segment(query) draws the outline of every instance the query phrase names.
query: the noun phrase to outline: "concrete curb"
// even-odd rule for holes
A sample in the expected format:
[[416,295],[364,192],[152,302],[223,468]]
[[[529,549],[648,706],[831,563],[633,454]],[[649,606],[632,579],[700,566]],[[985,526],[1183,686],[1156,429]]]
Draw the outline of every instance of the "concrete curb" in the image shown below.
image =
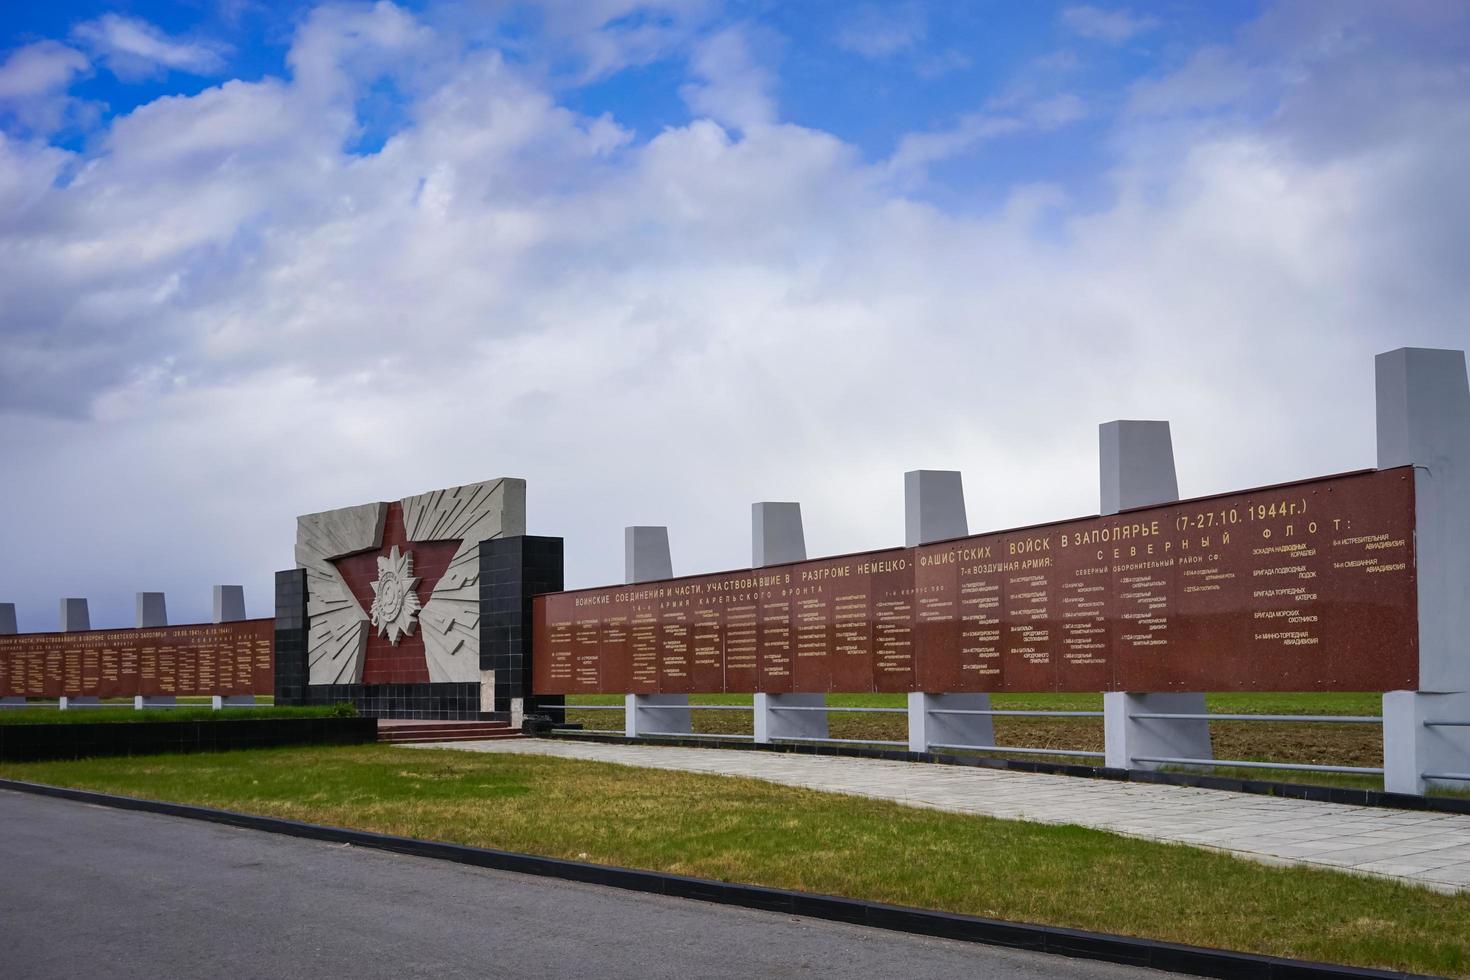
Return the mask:
[[341,843],[498,870],[859,925],[933,937],[1117,963],[1205,977],[1274,980],[1316,980],[1320,978],[1419,978],[1423,975],[1349,967],[1161,942],[1146,939],[896,906],[853,899],[587,863],[327,826],[198,806],[135,798],[0,778],[0,789],[136,811],[162,814],[300,838]]

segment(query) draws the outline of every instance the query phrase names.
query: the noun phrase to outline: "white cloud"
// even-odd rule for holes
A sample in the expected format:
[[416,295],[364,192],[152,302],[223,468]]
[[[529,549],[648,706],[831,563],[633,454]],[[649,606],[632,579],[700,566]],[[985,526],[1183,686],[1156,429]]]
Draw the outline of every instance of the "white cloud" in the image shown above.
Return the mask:
[[1045,131],[1068,125],[1085,117],[1086,107],[1082,99],[1073,93],[1059,93],[1027,103],[1014,103],[1009,100],[996,100],[991,109],[962,116],[954,125],[940,130],[905,134],[886,163],[888,175],[903,184],[920,181],[930,165],[974,151],[979,146],[990,141],[1028,131]]
[[90,70],[90,62],[84,54],[63,44],[48,40],[27,45],[13,51],[0,65],[0,121],[8,113],[26,128],[48,134],[64,125],[80,105],[66,93],[73,81]]
[[17,49],[0,66],[0,99],[12,100],[48,94],[67,87],[76,75],[86,71],[89,66],[88,59],[80,52],[54,41],[42,41]]
[[915,49],[927,37],[927,24],[923,10],[913,3],[898,5],[887,5],[881,8],[868,3],[859,7],[837,32],[836,41],[839,47],[871,58],[882,59]]
[[693,112],[737,130],[745,130],[771,124],[777,115],[773,93],[775,78],[771,70],[758,60],[752,50],[752,32],[743,26],[734,26],[702,39],[696,44],[690,59],[690,70],[695,80],[681,87],[680,94]]
[[[1090,512],[1096,507],[1096,422],[1119,417],[1171,417],[1186,495],[1372,464],[1372,354],[1401,344],[1464,346],[1470,218],[1457,167],[1470,147],[1469,85],[1448,54],[1408,56],[1394,31],[1369,31],[1369,52],[1322,44],[1333,25],[1260,28],[1233,58],[1264,68],[1271,111],[1258,116],[1197,107],[1209,124],[1179,126],[1169,113],[1135,112],[1117,124],[1110,200],[1073,212],[1060,188],[1019,183],[999,208],[950,213],[896,191],[890,161],[874,165],[833,134],[783,123],[747,33],[719,34],[694,57],[691,102],[705,116],[639,143],[614,119],[571,112],[535,74],[487,50],[466,51],[396,7],[319,10],[298,29],[291,78],[227,82],[190,97],[162,98],[111,122],[85,156],[24,137],[0,138],[0,496],[12,515],[0,599],[20,602],[23,627],[48,626],[57,595],[91,594],[98,624],[125,623],[134,590],[166,588],[176,619],[204,614],[211,582],[244,581],[253,613],[270,612],[270,571],[289,564],[295,514],[506,474],[529,478],[532,532],[566,535],[571,585],[617,580],[623,524],[669,523],[680,573],[746,563],[750,500],[801,499],[813,554],[889,545],[901,537],[901,472],[921,465],[965,470],[972,528],[987,530]],[[402,71],[412,99],[409,123],[370,156],[344,152],[357,127],[351,99],[379,71]],[[908,171],[990,136],[983,115],[909,144]],[[1047,99],[1007,107],[1010,126],[1062,125],[1087,107]],[[1382,96],[1355,98],[1351,126],[1331,112],[1336,94],[1372,90]]]
[[184,40],[173,37],[143,19],[110,13],[78,25],[73,32],[74,37],[83,43],[121,79],[134,80],[156,76],[170,70],[182,71],[199,75],[212,75],[224,70],[227,47],[216,42],[204,40]]
[[1063,27],[1079,36],[1112,44],[1117,44],[1127,41],[1140,34],[1153,30],[1159,23],[1157,19],[1146,15],[1135,15],[1125,9],[1108,10],[1090,5],[1080,5],[1064,8],[1059,18]]

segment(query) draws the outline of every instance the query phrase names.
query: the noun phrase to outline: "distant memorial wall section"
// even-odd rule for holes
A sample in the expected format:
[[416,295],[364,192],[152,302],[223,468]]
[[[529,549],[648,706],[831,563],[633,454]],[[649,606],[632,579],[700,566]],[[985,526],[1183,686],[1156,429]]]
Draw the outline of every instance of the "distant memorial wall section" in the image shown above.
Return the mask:
[[1413,469],[1406,467],[1350,474],[933,544],[643,584],[537,596],[533,605],[534,690],[538,694],[722,692],[1007,691],[1383,691],[1418,688]]
[[273,618],[222,623],[166,627],[0,636],[0,697],[79,697],[184,696],[272,694],[274,685]]

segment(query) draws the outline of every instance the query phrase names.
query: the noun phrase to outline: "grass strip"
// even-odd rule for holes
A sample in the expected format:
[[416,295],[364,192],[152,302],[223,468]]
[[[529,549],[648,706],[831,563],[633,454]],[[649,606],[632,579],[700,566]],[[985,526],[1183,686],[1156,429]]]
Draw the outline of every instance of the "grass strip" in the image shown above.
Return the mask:
[[0,710],[0,725],[53,725],[76,724],[205,721],[330,717],[342,714],[342,709],[333,706],[287,707],[262,706],[215,709],[206,706],[138,710],[130,706],[79,708],[63,711],[53,707],[17,708]]
[[0,765],[5,777],[422,838],[963,913],[1298,958],[1463,977],[1470,976],[1470,895],[1443,895],[1400,884],[1323,870],[1270,867],[1187,846],[1134,840],[1099,831],[949,814],[747,780],[543,757],[352,746]]

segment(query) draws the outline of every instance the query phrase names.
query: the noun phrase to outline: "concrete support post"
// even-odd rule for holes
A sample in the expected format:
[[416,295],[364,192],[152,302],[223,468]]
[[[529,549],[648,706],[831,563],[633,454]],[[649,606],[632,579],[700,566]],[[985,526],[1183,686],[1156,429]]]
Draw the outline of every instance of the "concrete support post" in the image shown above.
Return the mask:
[[[784,710],[790,708],[826,708],[825,693],[758,694],[754,695],[753,726],[755,741],[764,743],[783,738],[827,738],[830,733],[826,711]],[[807,557],[800,506],[798,502],[760,502],[752,504],[752,567],[759,568],[782,563],[802,561]]]
[[912,692],[908,696],[908,732],[909,750],[913,752],[930,752],[937,746],[991,746],[995,744],[993,721],[990,715],[960,714],[948,713],[954,711],[990,711],[989,695],[982,693],[962,693],[936,694]]
[[171,695],[149,696],[135,695],[134,700],[134,710],[141,710],[152,707],[170,707],[176,705],[176,697]]
[[212,602],[212,623],[220,623],[240,621],[247,619],[242,585],[214,585],[213,589]]
[[758,568],[783,563],[803,561],[807,557],[800,506],[798,502],[767,502],[752,503],[752,567]]
[[1125,510],[1177,501],[1179,497],[1169,422],[1165,421],[1119,420],[1100,424],[1100,514],[1109,515]]
[[211,699],[211,706],[213,710],[219,710],[231,706],[252,706],[256,703],[253,695],[231,695],[227,696],[213,695]]
[[[62,598],[60,602],[60,632],[76,632],[87,631],[91,629],[89,617],[88,602],[86,598]],[[59,707],[63,710],[84,705],[94,705],[100,703],[96,696],[67,696],[60,699]]]
[[[1394,691],[1383,694],[1384,758],[1384,787],[1387,792],[1422,795],[1430,788],[1466,789],[1470,784],[1466,779],[1436,778],[1447,776],[1470,777],[1470,727],[1460,727],[1470,720],[1470,693],[1428,693],[1412,691]],[[1434,724],[1445,721],[1460,722],[1459,726]]]
[[[969,533],[961,473],[957,471],[917,470],[904,473],[905,505],[905,543],[909,547],[965,536]],[[979,710],[990,710],[989,694],[956,694],[911,692],[908,699],[909,751],[926,752],[935,743],[995,745],[992,718],[982,715],[941,715],[933,713],[935,708]]]
[[687,694],[648,694],[644,695],[628,694],[625,698],[625,735],[630,738],[651,734],[686,734],[692,731]]
[[673,577],[667,526],[630,526],[625,528],[625,584],[634,584]]
[[[687,694],[654,694],[642,695],[628,694],[625,698],[625,734],[630,738],[649,732],[690,733],[692,729]],[[673,574],[667,526],[630,526],[625,528],[625,584],[634,584],[671,578]]]
[[168,625],[166,609],[165,594],[161,592],[138,592],[136,596],[136,617],[135,624],[137,628],[147,628],[164,627]]
[[[1133,720],[1134,713],[1206,714],[1206,700],[1203,692],[1144,693],[1140,692],[1108,692],[1104,694],[1105,732],[1105,765],[1116,768],[1157,768],[1157,764],[1132,763],[1137,756],[1213,759],[1207,720],[1159,719]],[[1099,425],[1100,465],[1100,514],[1110,515],[1131,509],[1172,502],[1179,498],[1170,427],[1168,421],[1116,420]]]
[[792,709],[826,708],[825,694],[782,694],[756,693],[754,697],[753,724],[755,743],[768,743],[781,739],[825,739],[829,737],[828,715],[825,710],[787,710]]
[[77,632],[90,630],[90,624],[87,598],[64,598],[60,600],[59,627],[60,632]]
[[916,470],[904,473],[905,499],[905,541],[907,547],[969,535],[960,471]]
[[[0,603],[0,636],[7,635],[14,635],[18,632],[15,605],[11,603]],[[26,703],[26,698],[22,696],[0,696],[0,707],[23,707]]]
[[1403,348],[1378,355],[1375,365],[1378,468],[1413,465],[1415,501],[1415,563],[1418,597],[1419,691],[1387,692],[1383,700],[1385,788],[1392,792],[1421,794],[1430,786],[1465,788],[1470,782],[1426,778],[1425,773],[1470,773],[1470,729],[1424,724],[1436,721],[1470,721],[1470,388],[1463,351]]
[[1204,719],[1162,719],[1137,717],[1143,714],[1203,714],[1203,693],[1140,693],[1107,692],[1104,697],[1105,767],[1121,769],[1157,769],[1170,763],[1138,761],[1143,758],[1190,759],[1212,760],[1208,722]]

